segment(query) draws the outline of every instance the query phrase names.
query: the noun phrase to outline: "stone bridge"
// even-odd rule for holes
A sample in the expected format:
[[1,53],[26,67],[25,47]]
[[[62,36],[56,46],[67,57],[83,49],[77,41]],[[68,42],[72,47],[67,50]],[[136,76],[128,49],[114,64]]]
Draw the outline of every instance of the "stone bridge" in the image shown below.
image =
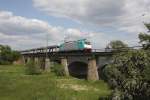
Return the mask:
[[35,62],[35,63],[42,62],[40,66],[44,70],[50,71],[51,68],[55,62],[62,64],[64,68],[66,76],[70,76],[69,75],[80,78],[86,78],[89,80],[99,80],[99,76],[98,69],[111,62],[112,55],[115,54],[109,50],[92,50],[92,52],[82,52],[84,51],[76,52],[59,52],[59,50],[58,46],[51,46],[49,47],[43,48],[39,48],[22,51],[21,52],[23,59],[24,63],[26,63],[30,61],[31,60]]

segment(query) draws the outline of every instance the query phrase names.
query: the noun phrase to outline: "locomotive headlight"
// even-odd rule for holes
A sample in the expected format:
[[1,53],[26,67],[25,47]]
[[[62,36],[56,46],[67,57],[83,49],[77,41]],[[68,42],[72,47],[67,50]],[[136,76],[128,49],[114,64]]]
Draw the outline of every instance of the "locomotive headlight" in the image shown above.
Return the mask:
[[92,45],[89,45],[85,44],[84,47],[87,48],[92,48]]

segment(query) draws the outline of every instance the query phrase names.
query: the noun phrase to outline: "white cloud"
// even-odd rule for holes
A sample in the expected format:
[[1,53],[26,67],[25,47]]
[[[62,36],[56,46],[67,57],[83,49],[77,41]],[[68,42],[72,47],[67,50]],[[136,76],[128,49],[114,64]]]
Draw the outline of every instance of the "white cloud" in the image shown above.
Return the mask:
[[67,29],[65,33],[66,33],[66,37],[65,38],[69,41],[81,39],[85,38],[88,39],[95,36],[94,35],[93,33],[86,32],[82,32],[79,30],[70,28],[68,29]]
[[83,22],[89,22],[99,24],[110,24],[110,22],[113,22],[119,16],[120,16],[122,12],[123,14],[123,10],[121,8],[124,4],[124,0],[122,0],[119,2],[117,2],[113,0],[33,0],[34,6],[42,11],[43,11],[51,15],[59,17],[64,17],[71,18],[71,19]]
[[134,33],[145,32],[146,30],[146,28],[145,28],[143,23],[146,22],[150,22],[150,1],[148,0],[126,0],[125,6],[123,8],[125,12],[118,20],[120,23],[119,22],[120,26],[120,30],[124,30],[128,32]]
[[[150,0],[122,0],[118,1],[114,0],[33,0],[33,2],[34,6],[40,10],[45,12],[50,15],[59,17],[63,17],[72,19],[85,24],[88,23],[94,24],[94,25],[110,27],[115,27],[116,30],[128,32],[133,33],[138,33],[142,31],[145,31],[145,29],[143,25],[143,21],[148,22],[146,21],[150,22]],[[144,14],[145,14],[145,16],[141,16]]]
[[4,11],[0,11],[0,44],[6,44],[11,46],[16,49],[34,48],[35,47],[45,46],[47,37],[47,35],[48,33],[49,45],[57,44],[64,40],[65,35],[67,35],[72,34],[72,38],[76,39],[82,36],[83,37],[85,35],[89,36],[87,35],[89,34],[84,34],[80,31],[76,29],[66,29],[62,27],[58,26],[53,26],[44,21],[36,19],[29,19],[24,17],[12,15],[14,14],[12,12]]
[[48,24],[48,23],[35,19],[28,19],[24,17],[18,16],[13,15],[11,12],[1,11],[0,12],[0,28],[1,32],[4,32],[6,34],[12,34],[10,35],[15,34],[21,35],[28,34],[36,34],[44,32],[42,31],[48,32],[48,29],[52,27],[49,25]]

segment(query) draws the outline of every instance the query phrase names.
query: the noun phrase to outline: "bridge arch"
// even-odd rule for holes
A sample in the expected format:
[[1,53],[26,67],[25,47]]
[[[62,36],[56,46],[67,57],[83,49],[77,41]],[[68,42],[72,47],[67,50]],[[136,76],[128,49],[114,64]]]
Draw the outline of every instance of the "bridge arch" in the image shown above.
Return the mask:
[[82,79],[86,79],[87,78],[88,64],[84,62],[76,61],[71,63],[70,63],[68,67],[70,75],[74,77],[81,78]]

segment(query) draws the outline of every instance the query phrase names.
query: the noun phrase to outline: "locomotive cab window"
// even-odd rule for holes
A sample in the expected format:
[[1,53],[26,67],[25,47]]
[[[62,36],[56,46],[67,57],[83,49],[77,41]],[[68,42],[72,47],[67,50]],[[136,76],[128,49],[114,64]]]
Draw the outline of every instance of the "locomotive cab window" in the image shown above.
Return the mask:
[[90,45],[92,43],[88,42],[86,42],[84,43]]

